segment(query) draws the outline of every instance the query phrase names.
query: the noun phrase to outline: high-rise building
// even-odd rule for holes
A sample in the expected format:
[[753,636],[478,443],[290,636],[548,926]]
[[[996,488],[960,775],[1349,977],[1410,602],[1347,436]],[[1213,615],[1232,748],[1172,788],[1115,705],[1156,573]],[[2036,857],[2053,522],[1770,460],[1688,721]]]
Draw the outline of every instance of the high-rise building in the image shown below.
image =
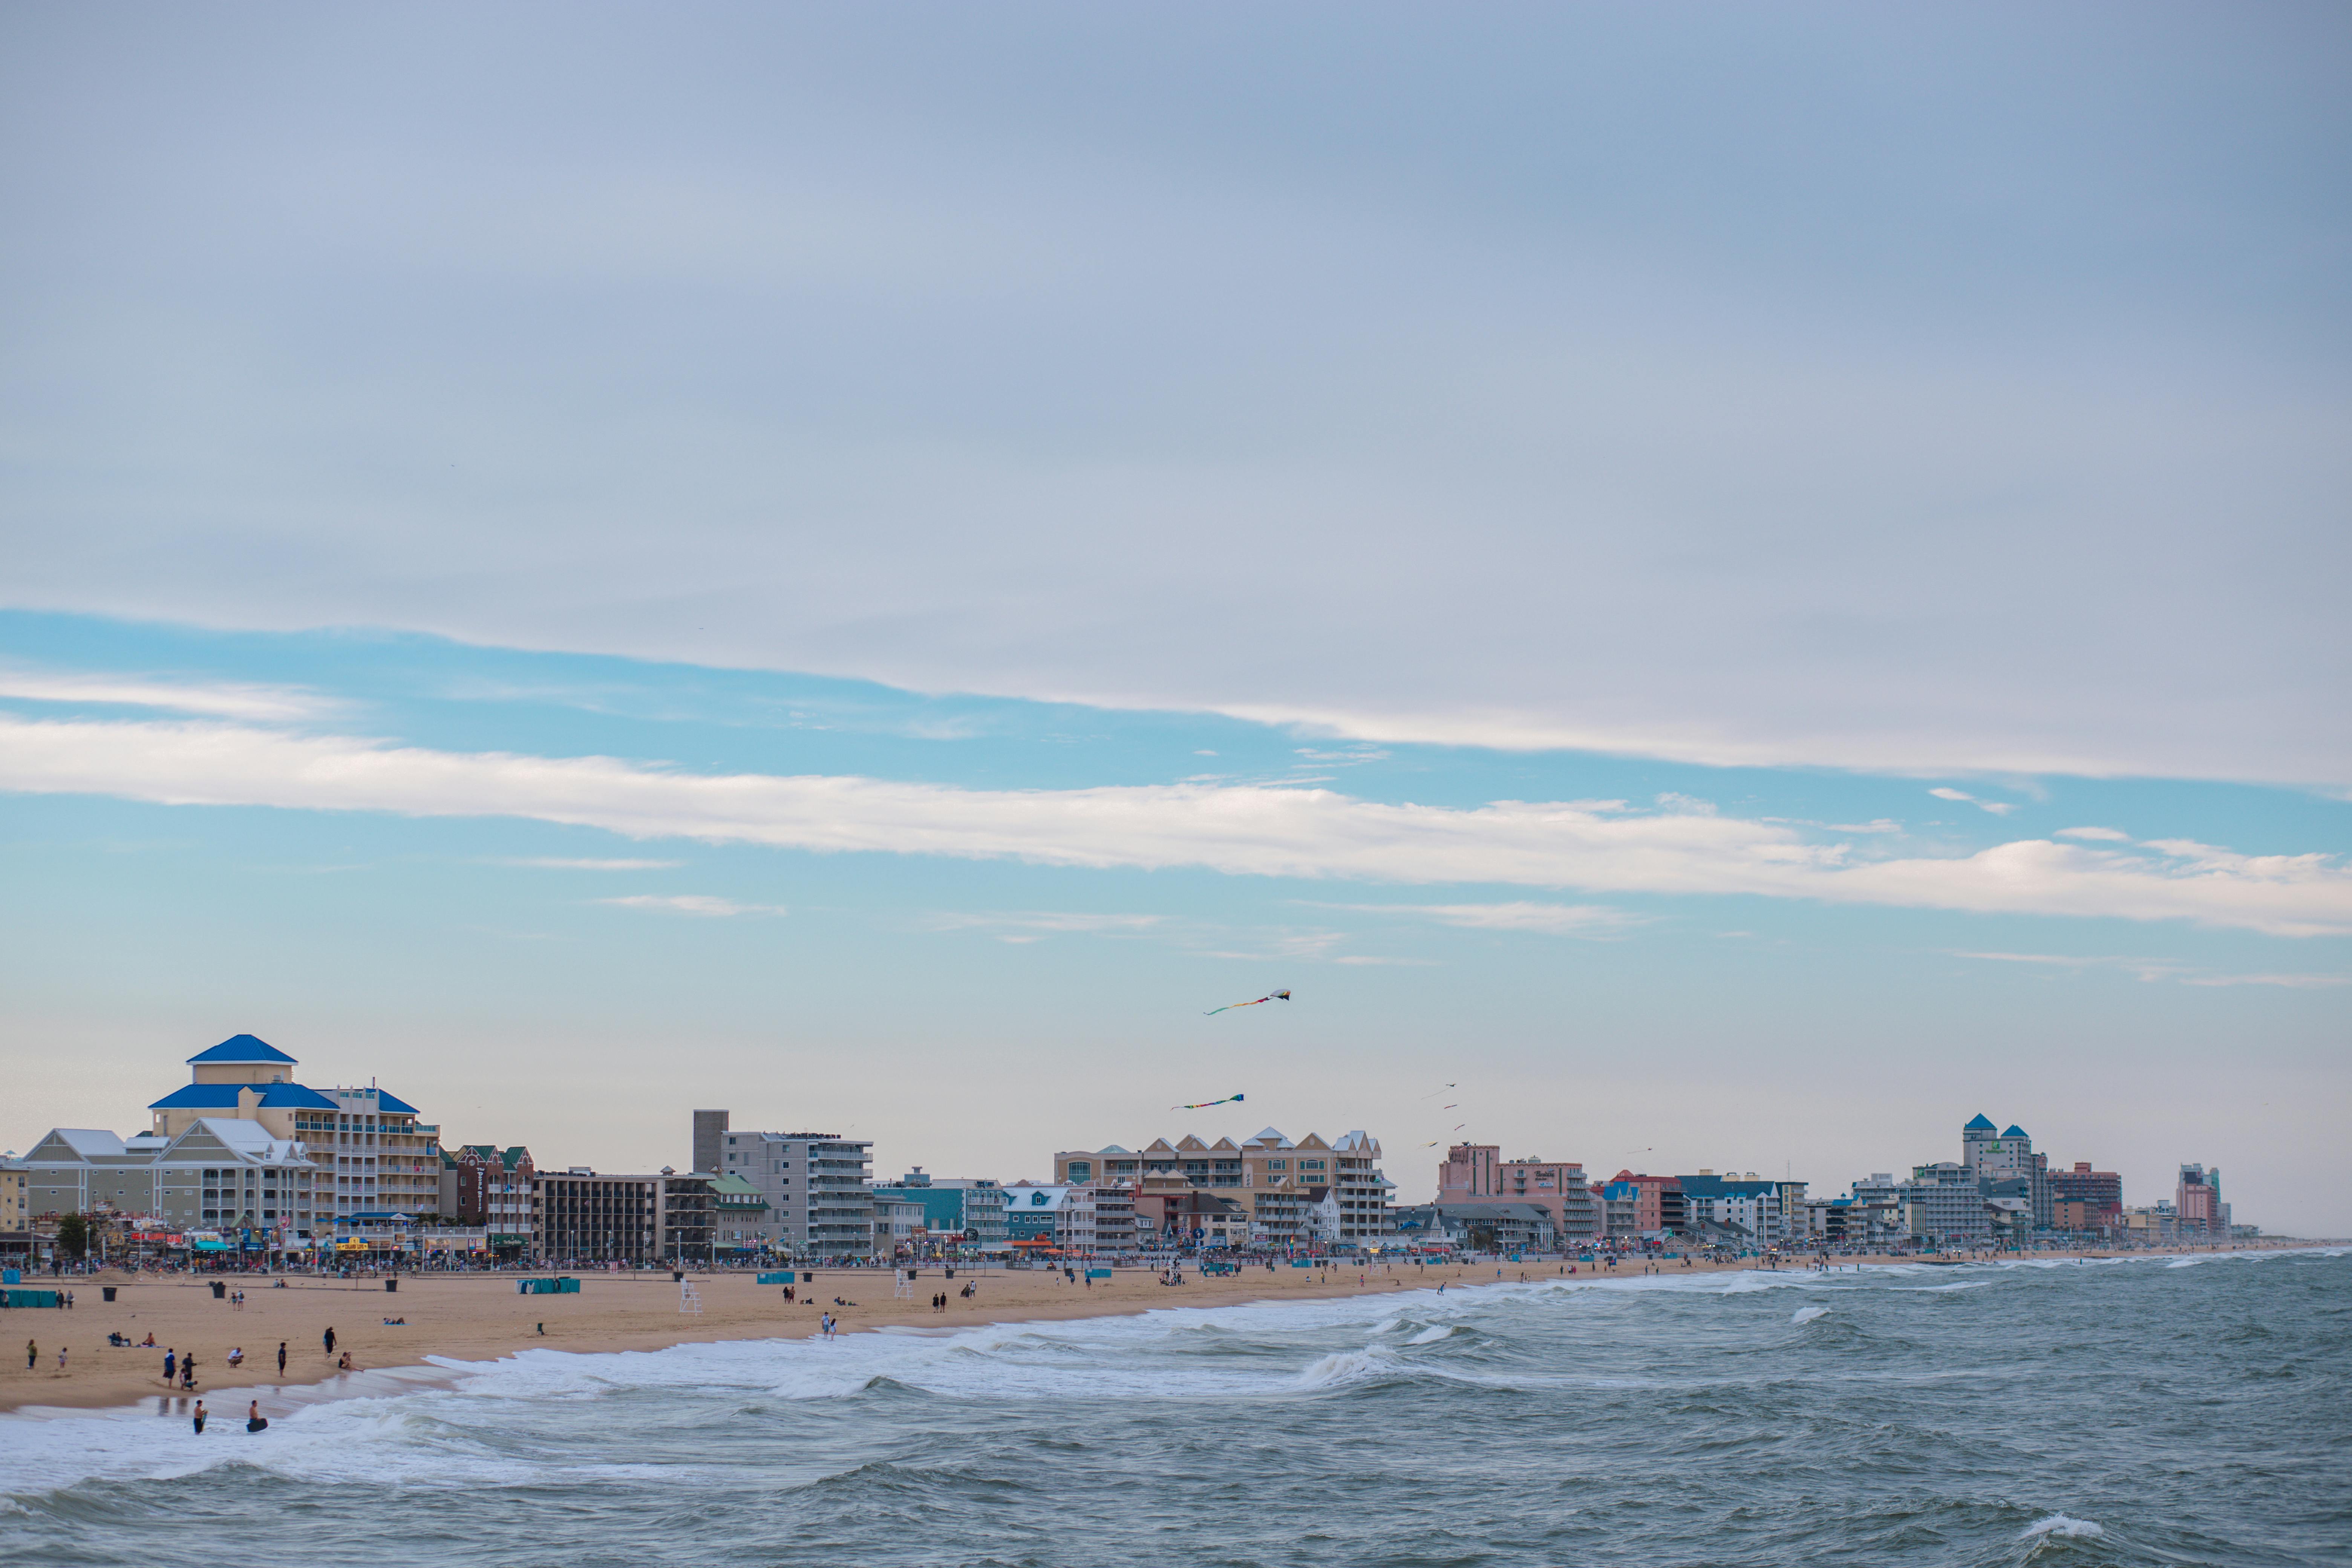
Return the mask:
[[692,1170],[707,1173],[719,1173],[723,1168],[723,1142],[730,1124],[730,1111],[722,1110],[697,1110],[692,1112]]
[[1903,1230],[1910,1236],[1942,1246],[1969,1246],[1987,1240],[1991,1231],[1981,1180],[1964,1163],[1942,1162],[1913,1167],[1912,1179],[1901,1187]]
[[[757,1240],[770,1248],[805,1258],[870,1256],[875,1248],[875,1214],[868,1181],[872,1142],[813,1132],[726,1131],[720,1131],[717,1173],[739,1175],[759,1191],[766,1207]],[[727,1112],[697,1111],[698,1131],[705,1116],[725,1116]]]
[[[2053,1228],[2078,1231],[2095,1230],[2119,1226],[2123,1210],[2120,1177],[2117,1173],[2095,1171],[2089,1162],[2075,1162],[2071,1170],[2050,1172],[2053,1207]],[[2062,1217],[2056,1212],[2061,1205],[2072,1205]]]
[[1990,1193],[1991,1184],[2015,1179],[2026,1182],[2025,1194],[2034,1229],[2046,1229],[2051,1226],[2053,1194],[2046,1156],[2033,1152],[2031,1138],[2017,1124],[1995,1132],[1993,1123],[1980,1112],[1962,1129],[1962,1164],[1970,1169]]
[[2174,1203],[2176,1233],[2185,1239],[2226,1237],[2230,1229],[2227,1207],[2221,1201],[2220,1169],[2209,1170],[2198,1163],[2181,1164]]

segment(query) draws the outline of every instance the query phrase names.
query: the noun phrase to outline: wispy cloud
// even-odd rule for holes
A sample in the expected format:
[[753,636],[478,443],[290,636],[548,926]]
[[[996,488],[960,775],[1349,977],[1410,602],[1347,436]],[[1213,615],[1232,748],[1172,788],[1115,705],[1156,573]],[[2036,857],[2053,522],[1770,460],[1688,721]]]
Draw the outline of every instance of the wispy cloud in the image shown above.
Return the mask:
[[527,858],[492,858],[485,863],[516,868],[615,872],[676,868],[684,862],[669,859],[530,857]]
[[595,901],[611,906],[712,918],[753,915],[782,916],[789,912],[785,906],[742,903],[720,897],[690,894],[685,895],[637,895],[605,898]]
[[1931,788],[1928,793],[1933,796],[1949,801],[1971,804],[1987,812],[1998,816],[2005,816],[2019,809],[2014,803],[1989,801],[1959,790],[1947,786]]
[[221,723],[26,719],[0,712],[0,788],[50,793],[97,793],[159,802],[387,812],[423,816],[510,816],[601,828],[628,837],[992,858],[1074,867],[1204,868],[1230,874],[1414,884],[1466,883],[1668,894],[1738,894],[1990,912],[2187,921],[2291,935],[2352,933],[2352,871],[2335,855],[2249,856],[2182,839],[2154,844],[2157,854],[2048,839],[2020,839],[1964,856],[1866,858],[1850,843],[1816,841],[1792,826],[1720,815],[1627,811],[1620,802],[1497,802],[1469,809],[1364,801],[1323,789],[1198,784],[992,791],[840,775],[697,775],[608,758],[453,752]]
[[2086,826],[2059,829],[2054,837],[2083,840],[2107,842],[2128,842],[2131,836],[2120,830],[2105,826]]
[[2352,976],[2339,974],[2280,973],[2229,974],[2206,973],[2177,962],[2117,955],[2085,956],[1993,952],[1956,952],[1953,956],[1979,960],[2041,965],[2077,971],[2110,968],[2122,970],[2145,982],[2170,981],[2190,986],[2210,987],[2263,985],[2302,989],[2352,985]]
[[1603,905],[1568,905],[1534,901],[1507,901],[1492,903],[1419,904],[1321,903],[1314,907],[1425,919],[1457,928],[1535,932],[1560,935],[1596,935],[1618,931],[1651,919]]
[[294,721],[322,717],[345,706],[340,700],[301,689],[244,683],[173,681],[153,678],[0,668],[0,698],[52,703],[146,707],[248,722]]

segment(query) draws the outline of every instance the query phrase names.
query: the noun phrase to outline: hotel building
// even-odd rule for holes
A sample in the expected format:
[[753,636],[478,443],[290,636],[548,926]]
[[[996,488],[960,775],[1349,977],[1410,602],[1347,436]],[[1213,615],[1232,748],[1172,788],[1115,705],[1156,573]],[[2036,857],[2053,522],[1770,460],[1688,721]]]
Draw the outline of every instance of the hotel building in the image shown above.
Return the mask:
[[868,1179],[872,1143],[831,1134],[729,1131],[725,1110],[698,1110],[693,1113],[697,1160],[716,1154],[716,1174],[735,1174],[759,1192],[766,1209],[755,1226],[743,1226],[746,1241],[803,1258],[872,1256],[876,1248],[876,1213]]
[[1498,1145],[1454,1144],[1438,1168],[1437,1204],[1444,1205],[1507,1202],[1533,1204],[1547,1210],[1552,1218],[1558,1241],[1562,1245],[1590,1245],[1609,1235],[1605,1197],[1595,1194],[1580,1162],[1554,1163],[1533,1157],[1511,1161],[1501,1159]]
[[[1056,1184],[1130,1183],[1139,1217],[1206,1232],[1225,1228],[1206,1222],[1226,1213],[1215,1205],[1168,1205],[1166,1200],[1193,1194],[1227,1199],[1244,1218],[1248,1240],[1276,1246],[1321,1243],[1350,1247],[1375,1244],[1392,1236],[1392,1185],[1380,1170],[1381,1145],[1365,1131],[1350,1131],[1329,1142],[1312,1133],[1295,1142],[1270,1126],[1241,1143],[1223,1137],[1212,1144],[1190,1134],[1172,1143],[1161,1138],[1135,1152],[1120,1146],[1060,1152],[1053,1157]],[[1202,1223],[1187,1227],[1176,1215],[1202,1216]]]

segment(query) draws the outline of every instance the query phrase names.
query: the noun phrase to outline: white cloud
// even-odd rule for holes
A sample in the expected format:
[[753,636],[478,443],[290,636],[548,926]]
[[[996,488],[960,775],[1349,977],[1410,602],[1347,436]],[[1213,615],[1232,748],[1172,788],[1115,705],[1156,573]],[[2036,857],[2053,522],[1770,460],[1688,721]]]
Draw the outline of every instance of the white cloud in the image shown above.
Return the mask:
[[1456,904],[1327,904],[1319,907],[1419,917],[1462,928],[1582,935],[1596,934],[1640,922],[1644,919],[1611,907],[1595,905],[1565,905],[1531,901]]
[[1936,797],[1956,802],[1974,803],[1976,797],[1964,792],[1946,786],[1941,786],[1929,789],[1927,793]]
[[2352,984],[2352,976],[2317,973],[2258,973],[2184,978],[2183,984],[2198,986],[2215,987],[2244,985],[2266,985],[2291,988],[2326,988]]
[[605,758],[453,752],[203,722],[32,721],[0,714],[0,789],[100,794],[159,802],[388,812],[412,816],[513,816],[594,827],[641,839],[672,837],[804,848],[1012,858],[1070,867],[1201,867],[1237,875],[1576,888],[1600,892],[1744,894],[1975,911],[2189,921],[2294,935],[2352,932],[2352,871],[2330,855],[2248,856],[2185,841],[2165,841],[2160,860],[2126,850],[2026,838],[1961,857],[1863,859],[1850,844],[1810,840],[1791,826],[1721,816],[1625,812],[1621,803],[1496,801],[1473,810],[1363,801],[1322,789],[1199,784],[990,791],[848,776],[697,775]]
[[701,917],[728,917],[752,914],[782,916],[789,912],[784,906],[741,903],[718,896],[690,895],[635,895],[601,899],[597,902],[617,907],[687,914]]
[[2107,842],[2128,842],[2130,836],[2120,830],[2101,826],[2078,826],[2057,830],[2056,837],[2061,837]]
[[139,706],[252,722],[289,721],[319,717],[343,707],[340,701],[304,689],[245,683],[189,683],[111,675],[38,671],[0,668],[0,698],[57,703]]
[[1948,786],[1930,788],[1927,793],[1936,797],[1949,801],[1975,805],[1980,809],[1995,816],[2004,816],[2019,809],[2015,803],[1989,801]]
[[1980,960],[2061,967],[2076,971],[2093,968],[2120,968],[2147,982],[2172,980],[2186,985],[2203,987],[2230,987],[2244,985],[2265,985],[2293,988],[2324,988],[2352,984],[2352,975],[2316,973],[2285,973],[2214,974],[2200,973],[2179,963],[2123,956],[2079,956],[1995,952],[1957,952],[1954,956]]

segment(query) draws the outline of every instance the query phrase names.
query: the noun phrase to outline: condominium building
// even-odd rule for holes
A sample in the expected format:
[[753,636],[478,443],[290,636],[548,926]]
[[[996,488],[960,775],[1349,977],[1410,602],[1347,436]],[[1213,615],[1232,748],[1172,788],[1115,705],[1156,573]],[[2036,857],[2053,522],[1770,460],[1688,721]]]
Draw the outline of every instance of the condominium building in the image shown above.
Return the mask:
[[714,1247],[715,1205],[708,1173],[612,1174],[573,1166],[562,1173],[536,1173],[533,1257],[549,1265],[615,1262],[632,1266],[710,1260]]
[[[1323,1239],[1347,1246],[1371,1245],[1391,1236],[1393,1185],[1380,1170],[1381,1145],[1367,1133],[1357,1130],[1328,1142],[1313,1132],[1295,1142],[1271,1126],[1240,1143],[1223,1138],[1210,1144],[1191,1134],[1172,1143],[1161,1139],[1133,1152],[1117,1144],[1097,1150],[1068,1150],[1053,1156],[1056,1184],[1131,1182],[1140,1208],[1150,1210],[1151,1194],[1177,1184],[1230,1200],[1247,1216],[1250,1238],[1277,1246]],[[1326,1203],[1337,1217],[1327,1238],[1312,1235],[1314,1210]]]
[[2181,1164],[2174,1204],[2177,1233],[2185,1237],[2227,1237],[2230,1228],[2229,1205],[2221,1201],[2221,1173],[2218,1167],[2210,1170],[2199,1163]]
[[1751,1171],[1744,1176],[1718,1175],[1709,1169],[1675,1178],[1684,1198],[1686,1224],[1695,1231],[1708,1226],[1727,1227],[1733,1237],[1759,1246],[1776,1246],[1788,1239],[1785,1217],[1780,1206],[1782,1184],[1759,1178]]
[[2070,1170],[2051,1172],[2053,1208],[2064,1206],[2064,1217],[2053,1216],[2054,1229],[2080,1231],[2108,1227],[2119,1224],[2123,1207],[2120,1177],[2117,1173],[2095,1171],[2089,1162],[2075,1162]]
[[252,1230],[291,1238],[324,1223],[320,1179],[302,1142],[276,1137],[257,1121],[224,1117],[194,1119],[168,1138],[149,1131],[126,1140],[104,1130],[55,1129],[36,1143],[24,1161],[29,1218],[47,1222],[70,1212],[152,1217],[176,1230]]
[[486,1246],[494,1252],[523,1250],[530,1246],[532,1202],[537,1169],[527,1147],[476,1144],[441,1151],[440,1215],[466,1226],[481,1227],[486,1233]]
[[203,1118],[254,1121],[276,1140],[303,1142],[317,1171],[318,1219],[321,1224],[398,1214],[425,1216],[438,1213],[440,1184],[439,1128],[423,1122],[416,1109],[377,1087],[313,1089],[293,1080],[297,1059],[249,1034],[239,1034],[187,1059],[193,1081],[151,1104],[153,1135],[169,1141]]
[[1563,1245],[1590,1245],[1608,1235],[1604,1196],[1594,1193],[1580,1162],[1555,1163],[1534,1157],[1504,1161],[1497,1146],[1464,1143],[1452,1146],[1438,1169],[1437,1202],[1441,1205],[1512,1202],[1531,1203],[1546,1209],[1553,1218],[1558,1240]]
[[[718,1173],[737,1174],[759,1191],[768,1208],[760,1225],[761,1242],[770,1249],[806,1258],[870,1256],[875,1250],[875,1210],[868,1181],[872,1142],[813,1132],[737,1131],[719,1128]],[[723,1116],[724,1112],[697,1111],[698,1131],[704,1117]]]
[[874,1193],[922,1205],[925,1228],[933,1243],[950,1249],[1000,1253],[1007,1245],[1005,1190],[992,1178],[936,1178],[917,1166],[896,1183],[875,1184]]
[[1987,1203],[1979,1178],[1968,1165],[1951,1161],[1914,1166],[1911,1180],[1900,1188],[1904,1232],[1916,1238],[1945,1247],[1975,1245],[1990,1238],[1990,1229]]
[[1607,1185],[1633,1189],[1635,1196],[1635,1227],[1638,1235],[1654,1237],[1670,1234],[1681,1234],[1686,1224],[1685,1206],[1677,1177],[1654,1176],[1621,1170]]
[[0,1158],[0,1256],[15,1256],[29,1253],[32,1237],[28,1188],[28,1166],[12,1153]]
[[2051,1226],[2053,1195],[2046,1155],[2034,1153],[2030,1137],[2017,1124],[1997,1132],[1990,1120],[1980,1113],[1963,1126],[1961,1162],[1984,1184],[2017,1177],[2028,1183],[2027,1194],[2032,1228],[2046,1229]]

